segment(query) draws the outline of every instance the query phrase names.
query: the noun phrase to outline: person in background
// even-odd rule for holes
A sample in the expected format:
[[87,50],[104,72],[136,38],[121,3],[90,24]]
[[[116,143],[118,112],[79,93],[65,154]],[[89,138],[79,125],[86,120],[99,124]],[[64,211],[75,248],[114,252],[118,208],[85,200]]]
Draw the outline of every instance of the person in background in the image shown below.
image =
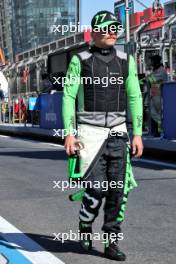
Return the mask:
[[4,93],[1,87],[1,82],[0,84],[0,96],[1,110],[1,121],[4,122],[5,122],[5,116],[6,110],[4,98]]
[[155,55],[151,57],[152,71],[152,73],[147,76],[147,80],[149,81],[150,85],[150,102],[151,122],[151,133],[154,137],[158,137],[160,136],[161,122],[161,91],[160,93],[161,84],[167,81],[168,81],[168,76],[167,72],[164,67],[161,61],[162,60],[161,56],[157,55]]

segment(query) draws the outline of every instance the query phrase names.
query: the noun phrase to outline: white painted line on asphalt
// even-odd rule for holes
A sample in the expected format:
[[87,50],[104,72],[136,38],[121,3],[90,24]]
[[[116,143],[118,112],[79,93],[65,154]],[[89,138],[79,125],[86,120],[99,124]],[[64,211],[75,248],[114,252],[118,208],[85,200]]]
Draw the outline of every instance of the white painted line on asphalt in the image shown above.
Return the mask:
[[172,168],[176,169],[176,164],[173,164],[165,162],[154,160],[146,159],[142,158],[140,159],[134,159],[135,163],[136,161],[139,162],[144,162],[150,164],[158,165],[163,166],[170,168]]
[[60,144],[54,143],[44,142],[40,142],[41,145],[47,145],[61,148],[64,148],[64,146]]
[[42,145],[48,145],[57,147],[62,148],[64,148],[63,145],[55,143],[43,142],[38,140],[34,140],[25,138],[13,137],[4,135],[0,135],[0,137],[5,138],[11,138],[13,140],[28,142],[30,142],[36,144],[36,143]]
[[64,146],[59,144],[49,143],[47,143],[51,146],[60,147],[60,148],[64,148]]
[[61,260],[57,258],[52,254],[48,252],[38,244],[34,241],[24,234],[18,229],[2,217],[0,215],[0,225],[1,237],[3,237],[10,245],[15,246],[16,246],[18,251],[28,259],[34,264],[65,264]]
[[0,264],[8,264],[8,259],[7,261],[6,257],[1,254],[0,257]]
[[10,138],[10,136],[4,135],[0,135],[0,137],[5,138]]

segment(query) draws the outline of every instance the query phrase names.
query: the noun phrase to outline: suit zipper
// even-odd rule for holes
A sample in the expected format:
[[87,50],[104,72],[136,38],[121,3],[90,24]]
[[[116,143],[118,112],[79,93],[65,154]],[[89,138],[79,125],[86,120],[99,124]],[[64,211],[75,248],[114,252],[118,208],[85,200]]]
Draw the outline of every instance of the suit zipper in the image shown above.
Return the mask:
[[94,99],[93,97],[94,103],[94,113],[95,115],[96,101],[96,94],[94,80],[94,76],[95,78],[94,73],[94,63],[95,57],[93,56],[92,66],[92,70],[93,84],[93,89]]
[[[119,106],[120,102],[120,96],[121,88],[121,84],[119,84],[118,87],[119,88],[118,91],[118,103],[117,108],[118,106],[117,111],[118,112],[119,112],[120,104]],[[122,69],[121,65],[120,64],[118,59],[116,59],[117,62],[119,66],[120,73],[120,77],[123,76]]]
[[[107,107],[107,103],[108,103],[106,99],[107,97],[107,90],[108,86],[106,87],[105,88],[105,104],[106,108],[105,121],[105,127],[107,127],[107,122],[108,114]],[[109,79],[109,68],[107,64],[106,69],[106,74]],[[109,84],[109,80],[108,78],[108,82]]]

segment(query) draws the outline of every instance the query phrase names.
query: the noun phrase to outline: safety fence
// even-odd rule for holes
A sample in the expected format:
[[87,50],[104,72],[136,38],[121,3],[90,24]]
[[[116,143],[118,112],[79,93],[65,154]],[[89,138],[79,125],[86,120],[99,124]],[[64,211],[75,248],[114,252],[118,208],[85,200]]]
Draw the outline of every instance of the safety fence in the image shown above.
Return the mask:
[[[41,95],[33,94],[23,95],[16,97],[12,98],[9,102],[7,97],[0,101],[0,122],[5,123],[16,124],[14,123],[25,124],[29,123],[35,126],[37,126],[43,129],[63,129],[62,114],[62,100],[63,92],[56,92],[52,94],[39,94]],[[170,139],[176,139],[176,110],[175,106],[176,98],[176,82],[167,82],[162,84],[160,88],[160,94],[155,97],[150,95],[152,90],[149,82],[145,81],[141,81],[141,88],[143,100],[143,131],[145,135],[160,136]],[[157,121],[155,118],[152,107],[159,107],[158,112],[160,116]],[[129,127],[131,127],[131,119],[129,115],[128,122]],[[154,106],[152,105],[154,100]]]

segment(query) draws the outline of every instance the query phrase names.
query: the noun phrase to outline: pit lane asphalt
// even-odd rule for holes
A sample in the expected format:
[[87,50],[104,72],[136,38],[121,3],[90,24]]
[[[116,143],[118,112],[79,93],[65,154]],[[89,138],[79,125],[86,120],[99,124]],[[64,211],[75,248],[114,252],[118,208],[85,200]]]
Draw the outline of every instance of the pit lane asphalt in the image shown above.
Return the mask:
[[[98,241],[94,241],[94,250],[87,255],[81,250],[77,241],[68,241],[63,244],[59,241],[54,241],[53,233],[78,232],[78,215],[80,206],[79,202],[73,203],[68,200],[68,196],[72,191],[68,190],[63,192],[57,188],[53,189],[54,185],[53,181],[67,180],[66,171],[66,156],[62,147],[52,144],[36,141],[7,137],[0,137],[0,208],[1,216],[19,229],[67,264],[77,263],[78,264],[99,263],[108,264],[117,262],[104,259],[102,254],[103,250],[103,244]],[[130,194],[125,223],[123,225],[124,240],[120,244],[122,249],[127,255],[127,264],[175,264],[176,255],[175,251],[176,239],[176,227],[175,223],[176,215],[176,169],[158,165],[142,162],[134,161],[134,173],[139,186]],[[101,228],[103,217],[103,209],[101,208],[100,214],[94,225],[94,232],[101,232]]]

